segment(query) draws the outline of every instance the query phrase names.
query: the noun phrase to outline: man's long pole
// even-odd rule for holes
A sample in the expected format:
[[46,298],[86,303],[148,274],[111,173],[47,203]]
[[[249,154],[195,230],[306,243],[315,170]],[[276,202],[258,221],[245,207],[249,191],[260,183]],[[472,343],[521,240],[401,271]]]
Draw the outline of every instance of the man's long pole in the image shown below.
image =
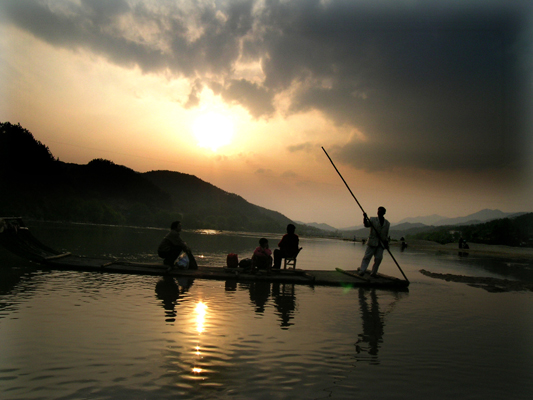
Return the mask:
[[[322,149],[328,158],[334,168],[342,180],[352,196],[365,216],[366,214],[363,208],[353,193],[345,180],[335,165],[333,161],[323,146]],[[398,263],[391,252],[389,246],[385,246],[382,241],[380,236],[378,235],[379,240],[381,245],[386,248],[388,252],[400,271],[407,282],[409,281]],[[373,229],[377,232],[372,223],[369,219],[365,217],[370,224]]]

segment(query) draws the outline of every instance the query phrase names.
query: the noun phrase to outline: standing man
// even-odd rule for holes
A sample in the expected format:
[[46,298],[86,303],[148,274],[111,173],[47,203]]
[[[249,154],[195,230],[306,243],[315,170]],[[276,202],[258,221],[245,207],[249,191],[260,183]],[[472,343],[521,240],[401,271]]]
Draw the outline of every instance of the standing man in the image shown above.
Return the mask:
[[368,218],[367,214],[364,212],[364,226],[371,229],[367,244],[367,246],[364,257],[363,257],[359,271],[359,275],[364,275],[369,265],[372,255],[374,258],[374,263],[372,269],[371,276],[376,276],[378,269],[383,258],[383,251],[388,248],[388,239],[390,224],[384,217],[386,210],[384,207],[380,206],[377,212],[377,217]]
[[189,269],[196,269],[198,268],[195,260],[190,248],[180,237],[181,227],[181,221],[175,221],[171,223],[170,231],[164,238],[158,248],[158,256],[164,259],[164,264],[171,267],[174,266],[174,263],[182,251],[186,253],[189,259]]

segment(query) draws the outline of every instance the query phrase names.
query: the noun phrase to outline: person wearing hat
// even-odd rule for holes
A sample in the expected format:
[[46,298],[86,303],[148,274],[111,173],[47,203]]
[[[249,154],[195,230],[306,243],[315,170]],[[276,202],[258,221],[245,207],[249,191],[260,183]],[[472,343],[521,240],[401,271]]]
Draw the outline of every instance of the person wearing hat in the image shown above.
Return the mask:
[[164,264],[171,267],[173,266],[176,260],[182,251],[186,253],[189,259],[189,269],[197,269],[197,265],[190,248],[180,237],[181,228],[181,221],[175,221],[171,223],[170,231],[163,239],[158,248],[158,256],[164,259]]
[[371,229],[367,243],[367,247],[359,269],[358,271],[359,275],[363,275],[366,271],[369,265],[371,258],[374,257],[374,263],[372,269],[371,276],[376,276],[383,257],[384,249],[388,249],[388,239],[390,224],[384,217],[386,210],[383,206],[379,206],[377,213],[378,216],[369,218],[365,212],[364,215],[364,226]]

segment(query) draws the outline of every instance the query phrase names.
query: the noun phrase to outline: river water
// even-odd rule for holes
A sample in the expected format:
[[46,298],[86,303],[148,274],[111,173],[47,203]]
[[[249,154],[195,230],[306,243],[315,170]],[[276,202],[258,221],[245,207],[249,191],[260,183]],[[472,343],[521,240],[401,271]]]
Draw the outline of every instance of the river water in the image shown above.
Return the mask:
[[[18,258],[0,247],[0,399],[436,399],[530,399],[533,393],[533,292],[492,293],[464,284],[432,279],[418,272],[422,268],[436,272],[516,279],[532,279],[533,261],[518,262],[417,251],[409,248],[404,252],[394,249],[396,259],[411,282],[408,292],[334,287],[171,279],[162,277],[49,270]],[[157,261],[155,249],[167,230],[32,222],[28,225],[35,236],[51,247],[82,255],[106,255],[141,261]],[[260,234],[186,231],[181,234],[193,249],[200,265],[223,265],[227,254],[234,251],[241,258],[250,257]],[[298,267],[305,269],[356,269],[365,250],[361,244],[337,240],[302,238]],[[402,277],[392,259],[387,254],[379,271]],[[267,235],[273,248],[280,237]]]

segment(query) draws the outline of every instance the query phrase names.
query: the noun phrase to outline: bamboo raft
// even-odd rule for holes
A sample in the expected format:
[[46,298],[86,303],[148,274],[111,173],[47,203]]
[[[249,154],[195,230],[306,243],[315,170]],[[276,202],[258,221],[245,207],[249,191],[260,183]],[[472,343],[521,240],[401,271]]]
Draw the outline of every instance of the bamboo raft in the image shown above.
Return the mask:
[[73,270],[99,272],[151,275],[167,275],[175,277],[185,277],[203,279],[247,281],[261,281],[313,285],[389,288],[399,290],[408,288],[410,282],[382,274],[372,277],[368,275],[361,277],[353,271],[346,271],[339,268],[332,270],[314,270],[288,269],[274,270],[269,275],[264,271],[251,272],[240,268],[231,268],[200,266],[196,270],[188,269],[170,269],[162,263],[143,263],[111,258],[85,257],[57,251],[45,245],[35,238],[24,224],[21,218],[0,218],[0,243],[8,250],[21,257],[51,269]]

